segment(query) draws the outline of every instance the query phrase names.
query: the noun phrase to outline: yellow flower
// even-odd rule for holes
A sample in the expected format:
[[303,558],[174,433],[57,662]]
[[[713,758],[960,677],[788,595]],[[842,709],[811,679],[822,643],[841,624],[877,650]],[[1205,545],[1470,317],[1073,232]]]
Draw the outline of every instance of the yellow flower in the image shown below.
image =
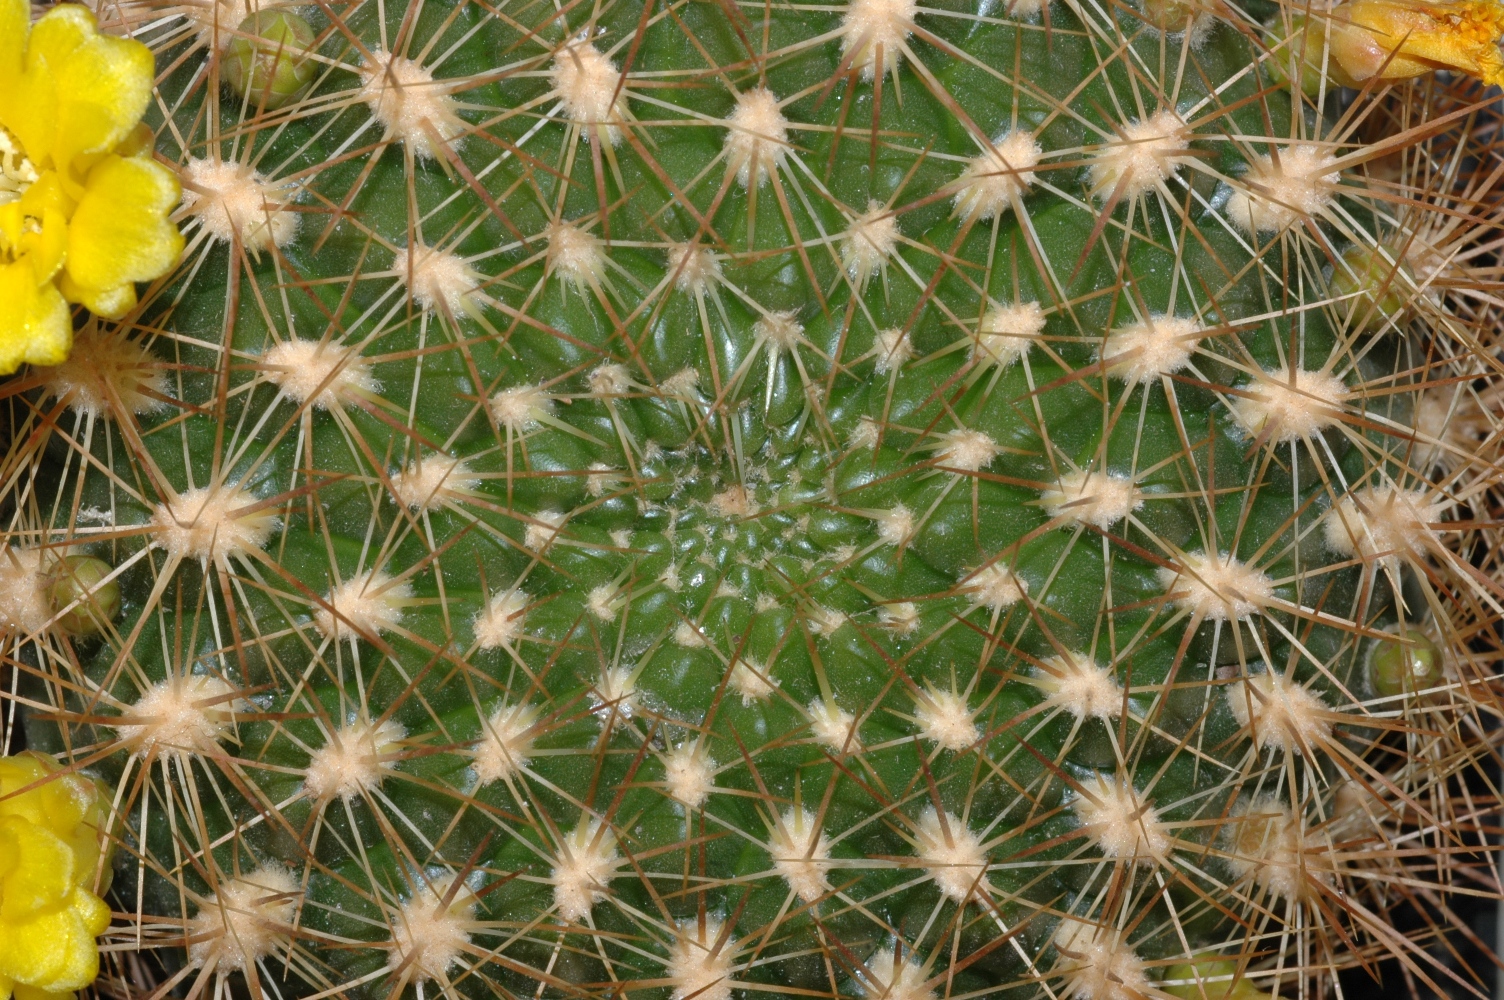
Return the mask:
[[1440,69],[1458,70],[1491,85],[1504,85],[1504,59],[1498,46],[1504,32],[1504,6],[1494,0],[1461,0],[1457,2],[1427,3],[1416,0],[1353,0],[1331,10],[1329,51],[1340,72],[1334,74],[1340,83],[1354,85],[1375,78],[1382,81],[1404,80]]
[[102,858],[107,802],[95,782],[80,776],[62,773],[60,764],[40,754],[25,753],[0,759],[0,1000],[60,1000],[93,981],[99,971],[96,938],[110,923],[110,908],[92,891],[97,871],[104,860],[103,878],[108,875],[108,857]]
[[66,359],[72,340],[70,301],[113,319],[136,304],[135,283],[159,278],[175,264],[184,243],[167,217],[182,193],[174,173],[150,159],[150,132],[139,124],[151,94],[154,63],[150,50],[139,42],[99,34],[93,13],[79,4],[61,4],[30,25],[28,0],[0,0],[0,375],[12,372],[22,363],[54,365]]

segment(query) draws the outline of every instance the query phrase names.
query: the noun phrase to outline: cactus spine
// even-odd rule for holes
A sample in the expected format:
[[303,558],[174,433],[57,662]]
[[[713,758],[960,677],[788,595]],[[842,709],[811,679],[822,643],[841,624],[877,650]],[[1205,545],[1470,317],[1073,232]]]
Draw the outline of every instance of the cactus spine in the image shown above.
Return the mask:
[[71,360],[12,383],[11,522],[3,590],[31,743],[107,775],[119,790],[115,944],[152,951],[177,990],[266,996],[623,995],[713,1000],[765,992],[899,999],[1006,994],[1097,1000],[1305,993],[1376,954],[1398,952],[1428,982],[1441,974],[1386,918],[1398,899],[1487,869],[1467,785],[1491,708],[1486,640],[1500,591],[1470,560],[1492,479],[1491,283],[1485,264],[1495,151],[1443,123],[1469,91],[1431,79],[1346,97],[1301,47],[1321,13],[1278,8],[857,0],[845,5],[622,2],[587,5],[347,2],[300,8],[126,3],[100,16],[157,50],[157,153],[180,172],[186,255],[124,322],[86,325]]

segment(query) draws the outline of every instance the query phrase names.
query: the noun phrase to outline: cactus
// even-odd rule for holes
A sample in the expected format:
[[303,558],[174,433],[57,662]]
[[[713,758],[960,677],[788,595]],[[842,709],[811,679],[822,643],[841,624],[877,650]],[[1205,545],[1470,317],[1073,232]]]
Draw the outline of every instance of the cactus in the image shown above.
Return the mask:
[[[1388,953],[1433,988],[1447,974],[1425,945],[1449,923],[1451,886],[1493,886],[1475,771],[1486,754],[1498,585],[1473,563],[1492,505],[1491,243],[1498,158],[1471,83],[1335,62],[1376,31],[1303,6],[851,0],[850,4],[347,2],[305,7],[127,2],[100,8],[101,24],[153,46],[155,154],[181,177],[184,257],[122,320],[80,319],[70,360],[10,381],[9,523],[0,592],[29,742],[114,786],[113,989],[131,993],[147,961],[159,988],[193,996],[633,996],[709,1000],[769,993],[902,999],[1001,994],[1107,1000],[1305,995]],[[1424,928],[1408,939],[1388,915],[1408,900]]]

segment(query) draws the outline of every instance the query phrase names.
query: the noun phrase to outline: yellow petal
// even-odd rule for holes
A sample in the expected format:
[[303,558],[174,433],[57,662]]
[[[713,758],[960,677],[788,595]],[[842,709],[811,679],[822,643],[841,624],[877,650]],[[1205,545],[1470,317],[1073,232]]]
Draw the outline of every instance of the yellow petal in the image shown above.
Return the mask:
[[93,14],[81,4],[62,4],[54,7],[33,25],[19,76],[11,81],[1,120],[18,138],[32,160],[40,166],[67,170],[76,156],[105,152],[127,138],[140,120],[149,100],[155,62],[149,49],[138,41],[99,34]]
[[[58,991],[45,990],[17,983],[15,987],[15,1000],[73,1000],[76,995],[72,990]],[[4,1000],[4,996],[0,993],[0,1000]]]
[[76,990],[94,981],[98,971],[98,952],[95,935],[73,909],[65,908],[22,922],[0,922],[0,972],[18,982],[49,991]]
[[1479,78],[1488,84],[1504,84],[1504,58],[1497,43],[1504,32],[1504,6],[1492,0],[1461,0],[1449,3],[1424,3],[1417,0],[1354,0],[1332,10],[1331,55],[1354,81],[1406,79],[1440,69],[1457,70]]
[[59,210],[50,208],[43,211],[39,232],[28,233],[23,243],[24,251],[32,264],[34,277],[38,284],[51,280],[62,268],[67,247],[68,231],[67,219]]
[[12,81],[6,92],[11,99],[0,102],[0,120],[13,134],[34,164],[45,168],[50,168],[51,151],[56,133],[57,107],[58,98],[56,84],[49,66],[44,63],[25,69]]
[[142,158],[125,158],[111,155],[104,158],[89,174],[86,190],[70,221],[64,292],[102,316],[117,316],[134,303],[133,282],[152,280],[166,273],[176,262],[183,248],[183,237],[167,217],[182,193],[176,177],[158,163]]
[[24,259],[7,264],[0,264],[0,375],[12,373],[22,364],[57,365],[66,359],[72,343],[72,326],[66,300],[52,283],[37,285],[30,266]]
[[134,285],[130,283],[103,288],[84,286],[72,280],[65,270],[57,279],[57,286],[66,301],[82,305],[96,315],[112,319],[122,317],[134,307],[138,300]]
[[96,22],[91,12],[80,4],[56,6],[33,24],[26,48],[25,67],[27,71],[43,63],[56,67],[66,61],[79,46],[85,43],[90,36],[97,33]]
[[[0,0],[0,93],[7,92],[12,89],[20,73],[30,15],[28,0]],[[6,1000],[3,982],[0,982],[0,1000]]]
[[[67,844],[46,828],[17,816],[0,817],[0,834],[8,843],[14,866],[3,878],[3,897],[0,901],[0,927],[12,927],[58,910],[69,902],[74,891],[73,876],[74,857]],[[17,979],[28,979],[4,967],[0,962],[0,970]]]
[[24,234],[25,215],[18,201],[0,204],[0,250],[10,249],[14,251],[19,249],[21,240]]
[[[55,759],[35,752],[26,752],[10,757],[0,757],[0,815],[15,815],[50,830],[68,845],[74,856],[75,884],[86,889],[92,887],[100,864],[100,852],[110,848],[103,833],[108,818],[109,794],[97,780],[78,773],[60,773],[64,769]],[[105,882],[110,878],[109,861],[106,857],[102,874]]]
[[53,9],[33,25],[24,55],[22,72],[15,86],[13,99],[6,102],[6,123],[34,163],[45,166],[53,164],[52,153],[58,139],[60,90],[56,74],[89,35],[93,27],[92,17],[86,9],[70,4]]
[[[74,155],[106,152],[128,137],[142,117],[150,99],[155,60],[149,48],[141,42],[95,33],[75,49],[54,74],[59,88],[58,142],[53,146],[56,162],[68,162]],[[45,20],[65,8],[82,9],[92,25],[92,15],[78,4],[57,6],[41,20]]]

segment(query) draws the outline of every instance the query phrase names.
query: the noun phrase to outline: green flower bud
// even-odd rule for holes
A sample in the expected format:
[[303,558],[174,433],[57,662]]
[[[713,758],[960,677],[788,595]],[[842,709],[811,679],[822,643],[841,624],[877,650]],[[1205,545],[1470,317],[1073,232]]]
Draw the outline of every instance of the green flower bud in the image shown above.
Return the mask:
[[309,57],[315,41],[314,31],[302,17],[284,10],[262,10],[248,16],[239,26],[237,35],[227,45],[221,66],[224,78],[236,93],[247,97],[252,105],[274,110],[297,100],[307,92],[316,74],[318,64]]
[[1369,657],[1368,672],[1370,683],[1376,694],[1387,697],[1405,693],[1417,693],[1434,687],[1443,682],[1441,653],[1436,644],[1422,631],[1407,628],[1396,640],[1381,641],[1375,645]]
[[[1335,61],[1327,56],[1326,24],[1322,19],[1308,18],[1301,14],[1291,14],[1277,19],[1269,26],[1274,36],[1270,41],[1271,47],[1288,37],[1288,41],[1264,64],[1271,78],[1278,83],[1292,83],[1310,97],[1319,95],[1324,76],[1328,93],[1339,87],[1353,84]],[[1284,33],[1288,22],[1288,36]]]
[[102,632],[105,624],[117,618],[121,609],[120,591],[117,579],[103,582],[115,568],[97,557],[85,555],[70,555],[57,561],[48,574],[48,596],[54,611],[68,610],[57,619],[57,625],[66,632],[78,636],[91,636]]
[[1411,268],[1396,252],[1385,248],[1357,245],[1347,249],[1334,267],[1330,285],[1332,295],[1344,299],[1337,305],[1354,329],[1375,330],[1382,328],[1386,322],[1402,317],[1417,296],[1417,283]]
[[1237,978],[1237,962],[1212,955],[1199,958],[1193,962],[1174,965],[1166,969],[1161,988],[1163,992],[1183,1000],[1268,1000],[1270,995],[1260,990],[1246,978]]

